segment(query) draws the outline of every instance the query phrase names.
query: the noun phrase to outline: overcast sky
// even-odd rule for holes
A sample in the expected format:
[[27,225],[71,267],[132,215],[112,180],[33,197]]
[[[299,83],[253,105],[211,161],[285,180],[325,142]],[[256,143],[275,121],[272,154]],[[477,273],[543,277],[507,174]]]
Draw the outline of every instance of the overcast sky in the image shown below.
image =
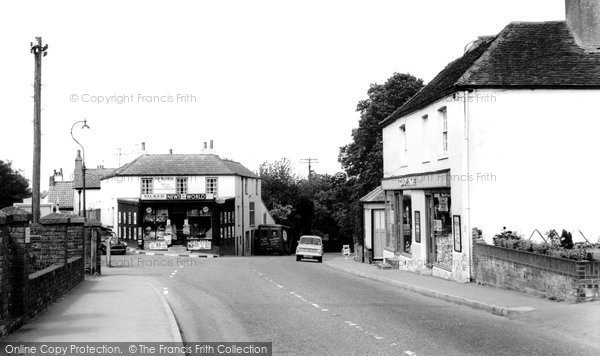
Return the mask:
[[337,161],[339,147],[351,142],[351,130],[358,125],[357,102],[365,97],[370,83],[382,83],[395,72],[410,73],[429,82],[447,63],[461,55],[466,44],[480,35],[496,34],[511,21],[547,21],[564,19],[564,0],[535,0],[327,1],[232,1],[142,1],[50,2],[14,1],[0,5],[0,117],[1,123],[0,160],[10,160],[31,179],[33,148],[33,55],[29,53],[29,44],[38,35],[49,45],[48,56],[43,59],[42,116],[42,190],[47,188],[49,176],[54,169],[64,168],[66,179],[72,174],[76,147],[69,130],[75,121],[87,118],[90,130],[74,130],[85,148],[88,169],[100,164],[114,168],[135,158],[143,141],[149,153],[201,153],[203,141],[214,140],[216,154],[236,160],[255,171],[261,162],[288,157],[299,174],[305,176],[307,168],[299,160],[310,157],[320,160],[313,168],[317,173],[334,173],[342,170]]

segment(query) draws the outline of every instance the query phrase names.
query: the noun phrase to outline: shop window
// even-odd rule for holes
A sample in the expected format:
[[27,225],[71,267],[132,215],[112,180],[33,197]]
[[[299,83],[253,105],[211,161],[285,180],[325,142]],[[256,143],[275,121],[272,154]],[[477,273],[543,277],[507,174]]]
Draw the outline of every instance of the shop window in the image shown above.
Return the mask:
[[411,220],[412,214],[411,198],[408,194],[403,197],[403,218],[402,216],[403,223],[402,236],[401,240],[402,252],[409,254],[411,253],[412,237],[412,230],[411,226],[412,218]]
[[451,198],[449,193],[437,193],[433,195],[433,222],[434,241],[433,245],[434,249],[434,260],[437,264],[452,268],[452,251],[453,247],[452,240]]
[[444,156],[448,154],[448,128],[447,115],[447,111],[446,107],[444,107],[440,109],[439,110],[441,121],[441,126],[442,130],[441,131],[442,135],[441,137],[442,143],[441,141],[442,146],[441,148],[442,150],[442,155],[445,155]]
[[386,200],[385,204],[386,216],[386,233],[385,248],[394,251],[396,246],[397,223],[396,210],[396,205],[395,201],[396,199],[396,195],[394,191],[386,192]]
[[217,186],[218,181],[216,177],[209,177],[207,178],[206,179],[206,193],[208,194],[212,194],[216,196],[218,195],[218,184]]
[[250,202],[249,205],[249,220],[250,226],[254,226],[255,224],[255,204],[254,202]]
[[179,194],[187,194],[188,190],[188,178],[186,177],[180,177],[176,178],[176,193]]
[[152,194],[153,192],[153,183],[152,178],[142,178],[141,181],[141,193],[144,194]]

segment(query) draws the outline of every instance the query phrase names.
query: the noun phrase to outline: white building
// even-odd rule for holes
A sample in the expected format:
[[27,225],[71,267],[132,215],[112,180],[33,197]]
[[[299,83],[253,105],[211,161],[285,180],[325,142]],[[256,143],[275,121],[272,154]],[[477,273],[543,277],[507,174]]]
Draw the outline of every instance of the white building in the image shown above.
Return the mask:
[[113,226],[120,237],[141,241],[144,235],[167,229],[168,224],[174,228],[173,244],[184,244],[188,239],[197,238],[205,242],[208,249],[220,254],[251,255],[255,229],[260,224],[272,224],[274,221],[261,200],[261,181],[259,177],[239,163],[221,158],[214,154],[144,154],[101,179],[101,215],[103,224]]
[[595,203],[600,200],[600,192],[596,188],[599,173],[597,137],[600,130],[598,107],[600,100],[600,3],[593,0],[566,0],[567,21],[536,23],[511,23],[496,36],[482,37],[475,41],[463,56],[447,66],[425,87],[383,122],[383,141],[384,177],[381,183],[386,195],[386,236],[384,258],[399,258],[401,266],[460,281],[470,281],[472,228],[481,229],[487,242],[505,227],[528,237],[554,229],[571,231],[574,236],[582,234],[590,240],[598,240],[600,230]]

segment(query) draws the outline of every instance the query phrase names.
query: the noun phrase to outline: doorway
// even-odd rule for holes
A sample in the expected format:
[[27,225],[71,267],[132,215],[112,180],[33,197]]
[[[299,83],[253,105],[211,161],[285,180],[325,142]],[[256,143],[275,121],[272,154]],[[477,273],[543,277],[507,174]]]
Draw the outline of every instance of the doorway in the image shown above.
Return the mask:
[[385,209],[373,209],[372,212],[372,220],[373,254],[373,259],[383,259],[383,248],[386,236],[385,225]]

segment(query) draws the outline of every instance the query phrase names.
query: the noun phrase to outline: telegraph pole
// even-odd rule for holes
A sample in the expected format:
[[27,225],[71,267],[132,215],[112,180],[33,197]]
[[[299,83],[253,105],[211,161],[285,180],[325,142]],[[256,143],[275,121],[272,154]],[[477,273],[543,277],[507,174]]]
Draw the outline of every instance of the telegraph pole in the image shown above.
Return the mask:
[[310,186],[312,181],[311,175],[312,177],[312,164],[315,163],[319,163],[317,158],[310,158],[305,159],[301,159],[301,163],[309,164],[308,165],[308,180]]
[[35,62],[34,85],[34,151],[33,166],[32,189],[32,207],[33,223],[38,223],[40,216],[40,176],[41,154],[41,79],[42,57],[47,55],[48,44],[42,46],[42,41],[41,37],[36,37],[36,44],[31,43],[30,52],[34,54]]

